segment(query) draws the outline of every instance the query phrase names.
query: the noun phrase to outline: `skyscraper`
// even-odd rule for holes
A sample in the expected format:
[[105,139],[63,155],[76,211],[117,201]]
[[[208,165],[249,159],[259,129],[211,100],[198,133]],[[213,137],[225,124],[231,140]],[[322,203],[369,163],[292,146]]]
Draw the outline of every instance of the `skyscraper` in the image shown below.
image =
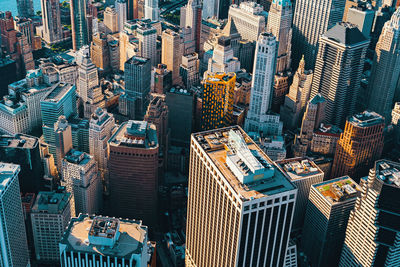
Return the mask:
[[294,129],[298,127],[303,114],[310,96],[312,83],[313,73],[311,70],[305,70],[305,63],[304,58],[300,62],[299,67],[293,77],[293,81],[290,87],[289,92],[285,97],[284,105],[281,109],[280,115],[285,127],[289,129]]
[[182,56],[182,63],[180,66],[180,75],[182,78],[183,83],[185,87],[189,89],[193,86],[198,85],[200,82],[199,67],[200,61],[197,53],[191,53],[186,55]]
[[71,149],[65,156],[62,162],[61,170],[63,182],[68,192],[73,196],[73,200],[70,201],[74,208],[76,214],[84,213],[95,214],[100,210],[102,202],[102,187],[98,171],[98,166],[93,156],[73,149]]
[[354,210],[350,214],[346,231],[346,235],[339,266],[399,266],[400,262],[399,227],[400,207],[400,164],[384,160],[379,160],[371,170],[367,179],[362,179],[361,183],[362,191],[361,195],[357,200]]
[[76,83],[78,96],[80,97],[83,103],[88,102],[92,97],[92,92],[95,87],[99,85],[98,75],[98,71],[95,64],[94,65],[90,57],[89,50],[81,49],[79,53],[83,53],[81,58],[77,65],[78,65],[78,79]]
[[125,22],[127,21],[127,4],[125,0],[119,0],[115,1],[115,8],[117,13],[118,19],[118,31],[120,32],[123,30]]
[[28,250],[25,227],[20,194],[18,176],[20,169],[19,165],[4,163],[0,163],[0,207],[2,212],[0,214],[0,247],[1,249],[0,266],[26,267],[30,266],[29,259]]
[[72,138],[71,127],[65,117],[65,116],[62,115],[54,125],[54,132],[55,142],[56,156],[58,169],[61,170],[61,164],[64,157],[72,148],[73,147],[72,142]]
[[127,267],[148,266],[154,267],[156,260],[155,243],[148,241],[148,227],[142,224],[142,220],[119,219],[93,215],[81,214],[76,218],[72,218],[59,245],[61,266],[66,267],[72,267],[76,265],[74,262],[78,262],[83,267],[95,266],[110,267],[118,265]]
[[154,225],[157,217],[158,166],[159,146],[157,138],[157,131],[155,125],[142,121],[129,121],[123,123],[113,135],[108,142],[109,146],[109,167],[110,201],[112,208],[110,213],[119,217],[132,218],[141,218],[145,224]]
[[105,11],[104,12],[104,24],[106,28],[106,33],[117,33],[119,30],[118,17],[118,13],[117,13],[115,8],[113,7],[106,7]]
[[296,0],[295,9],[293,17],[293,66],[296,67],[302,56],[304,54],[306,65],[306,69],[313,69],[316,61],[319,37],[342,20],[345,4],[345,0],[318,0],[314,1],[304,0]]
[[61,115],[68,119],[76,114],[76,89],[74,85],[69,84],[59,83],[40,103],[42,117],[43,129],[43,134],[45,142],[49,145],[49,151],[54,157],[57,163],[56,147],[54,131],[54,125],[57,121]]
[[97,108],[91,116],[89,127],[89,145],[90,155],[92,155],[98,164],[98,168],[103,182],[103,186],[108,190],[108,156],[107,143],[112,134],[113,130],[115,127],[115,120],[112,114],[108,113],[105,109]]
[[169,138],[168,115],[169,111],[165,101],[165,96],[163,93],[162,95],[156,94],[151,94],[151,100],[148,107],[145,115],[144,120],[156,126],[157,134],[157,139],[159,143],[159,147],[165,151],[168,147],[167,141]]
[[306,212],[308,199],[311,185],[322,182],[324,178],[324,172],[312,161],[306,158],[297,157],[299,158],[293,158],[276,161],[275,162],[281,172],[286,176],[288,180],[295,184],[298,189],[295,208],[292,226],[292,231],[300,232],[303,228],[303,224]]
[[33,0],[19,0],[17,1],[17,5],[18,13],[19,17],[25,18],[29,18],[35,15],[34,10]]
[[[98,33],[93,34],[92,39],[91,46],[90,44],[91,50],[91,60],[96,67],[100,69],[100,71],[102,71],[109,70],[110,66],[110,60],[111,60],[109,47],[108,44],[107,35],[103,33],[98,32]],[[80,69],[83,67],[81,63],[78,68]],[[90,75],[94,78],[98,75],[96,74],[97,75]],[[97,74],[97,69],[96,68],[96,72]],[[85,66],[88,67],[90,66]],[[79,76],[79,71],[78,74]]]
[[87,25],[86,10],[86,0],[71,0],[70,3],[71,14],[71,18],[72,36],[73,50],[77,51],[83,46],[89,44],[89,30]]
[[326,122],[334,124],[340,127],[344,126],[347,116],[354,114],[359,93],[361,77],[366,53],[369,44],[369,40],[363,35],[355,25],[342,22],[332,28],[322,35],[319,41],[319,47],[316,65],[313,78],[311,96],[313,97],[320,92],[327,102],[326,107],[325,118]]
[[143,16],[147,19],[149,19],[152,21],[158,21],[159,19],[160,14],[160,10],[158,6],[158,0],[145,0],[144,10],[145,12],[145,16]]
[[208,73],[221,72],[226,72],[224,73],[232,72],[236,72],[240,70],[240,62],[235,56],[234,58],[234,53],[233,49],[231,45],[231,37],[223,36],[219,36],[217,43],[214,48],[213,52],[213,56],[208,61]]
[[366,170],[371,167],[374,161],[380,158],[383,148],[383,141],[384,119],[383,117],[374,112],[365,111],[348,118],[343,132],[337,145],[332,170],[332,176],[337,177],[346,174],[358,179],[364,175]]
[[72,196],[71,193],[63,192],[47,192],[43,191],[38,194],[31,210],[31,217],[32,227],[35,249],[36,259],[43,263],[52,263],[59,262],[60,257],[59,254],[59,241],[62,237],[65,230],[71,218],[75,216],[71,207],[71,200]]
[[139,45],[139,53],[136,55],[146,58],[150,59],[151,63],[152,66],[156,66],[156,65],[159,60],[159,56],[157,53],[157,30],[151,24],[151,23],[139,21],[137,26],[136,33],[136,38],[138,39]]
[[202,11],[202,6],[201,1],[197,0],[189,0],[187,4],[181,8],[180,26],[184,28],[189,27],[192,29],[192,38],[195,42],[195,51],[198,53],[200,50],[200,35],[201,31]]
[[61,21],[59,0],[41,0],[42,19],[43,25],[42,33],[42,37],[47,44],[53,44],[61,41],[63,37],[62,26]]
[[278,43],[277,61],[276,72],[284,72],[290,69],[291,61],[291,52],[292,30],[291,26],[292,22],[292,5],[290,0],[277,1],[276,0],[272,2],[268,15],[267,31],[272,33],[275,36]]
[[142,119],[147,109],[149,101],[149,96],[151,81],[151,63],[150,59],[134,56],[128,60],[125,64],[125,94],[127,98],[127,104],[132,103],[134,108],[128,112],[129,118]]
[[289,239],[297,190],[294,186],[239,126],[234,126],[193,134],[191,140],[191,149],[186,234],[186,266],[283,266]]
[[372,66],[370,80],[368,85],[369,101],[369,108],[374,111],[385,117],[387,123],[389,123],[391,118],[391,110],[393,107],[394,98],[396,90],[399,90],[398,84],[400,73],[400,12],[399,8],[392,16],[391,20],[386,22],[381,34],[375,50],[374,60]]
[[347,175],[342,177],[333,179],[311,185],[301,242],[301,246],[312,266],[338,266],[339,257],[345,236],[347,222],[351,211],[354,207],[356,200],[360,195],[361,188]]
[[183,53],[182,49],[181,38],[178,33],[168,29],[162,32],[162,50],[161,63],[167,65],[168,70],[172,71],[172,80],[173,84],[178,84],[180,80],[179,71],[179,66],[180,66]]
[[[279,114],[272,114],[270,111],[272,101],[274,77],[276,64],[277,48],[276,38],[270,33],[264,32],[261,33],[257,42],[254,63],[250,104],[249,110],[245,122],[245,130],[252,132],[262,132],[267,135],[280,135],[282,124],[279,123]],[[277,117],[278,119],[278,124],[274,123]]]
[[214,73],[216,74],[207,73],[203,81],[204,86],[202,98],[202,105],[201,126],[203,130],[210,130],[228,126],[232,124],[233,120],[233,99],[236,77],[235,73]]
[[262,6],[254,2],[243,2],[239,5],[233,5],[229,6],[228,21],[232,20],[230,21],[236,29],[242,39],[254,42],[258,40],[259,36],[265,29],[267,16],[269,15],[264,11]]

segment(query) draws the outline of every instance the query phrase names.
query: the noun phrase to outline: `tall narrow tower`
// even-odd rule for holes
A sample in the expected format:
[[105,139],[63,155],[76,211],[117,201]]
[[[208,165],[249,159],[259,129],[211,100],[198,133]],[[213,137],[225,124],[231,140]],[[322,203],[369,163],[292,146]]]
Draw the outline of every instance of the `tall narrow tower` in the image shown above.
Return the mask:
[[160,10],[158,6],[158,0],[145,0],[145,6],[144,4],[145,13],[145,17],[146,19],[150,19],[152,21],[158,21],[159,19],[160,14]]
[[369,108],[385,117],[387,123],[389,123],[391,119],[391,111],[393,107],[394,98],[397,84],[399,80],[400,72],[400,8],[392,15],[391,20],[386,22],[376,46],[375,52],[368,89],[369,97]]
[[272,33],[276,38],[278,42],[278,48],[276,70],[277,73],[286,71],[290,69],[291,59],[291,52],[292,30],[291,26],[292,22],[292,5],[290,0],[279,0],[281,1],[274,0],[271,5],[269,10],[268,15],[267,31]]
[[346,236],[343,248],[339,266],[343,267],[348,266],[400,266],[400,245],[399,241],[400,237],[400,208],[400,164],[384,160],[379,160],[371,170],[367,179],[362,179],[360,186],[362,187],[361,197],[358,198],[354,209],[350,214],[346,232]]
[[268,157],[239,126],[234,126],[193,134],[191,138],[191,153],[189,175],[189,195],[188,199],[186,253],[185,259],[187,267],[202,266],[283,266],[287,249],[295,204],[297,189],[272,162]]
[[118,31],[120,32],[123,30],[125,22],[127,21],[127,4],[125,0],[118,0],[116,1],[115,2],[115,8],[118,15]]
[[272,101],[274,78],[276,64],[277,46],[276,38],[270,33],[265,32],[260,34],[259,38],[257,42],[254,63],[252,85],[251,92],[250,105],[245,124],[245,130],[253,132],[262,132],[266,134],[270,134],[279,135],[280,133],[271,132],[270,126],[268,122],[271,120],[271,116],[275,117],[280,115],[271,114],[270,111]]
[[83,46],[89,44],[89,32],[87,24],[86,13],[86,0],[70,0],[71,19],[72,35],[73,51],[77,51]]
[[51,44],[57,43],[62,40],[63,36],[61,21],[60,9],[59,0],[41,0],[42,19],[43,25],[42,37],[46,43]]
[[326,122],[334,124],[340,127],[344,126],[347,116],[354,114],[359,93],[361,76],[364,64],[365,56],[370,41],[363,35],[355,25],[342,22],[332,28],[322,35],[319,41],[319,48],[312,85],[311,98],[320,93],[326,100]]
[[202,6],[200,1],[198,0],[189,0],[186,6],[185,6],[181,8],[181,13],[180,26],[186,28],[184,27],[188,27],[192,28],[192,39],[194,40],[195,44],[195,51],[198,53],[200,49],[200,39],[202,15]]
[[316,0],[312,1],[308,0],[297,0],[295,6],[295,10],[293,18],[293,66],[296,67],[302,56],[304,53],[306,64],[306,69],[313,69],[317,55],[318,42],[321,35],[334,26],[338,22],[342,20],[345,4],[345,0]]

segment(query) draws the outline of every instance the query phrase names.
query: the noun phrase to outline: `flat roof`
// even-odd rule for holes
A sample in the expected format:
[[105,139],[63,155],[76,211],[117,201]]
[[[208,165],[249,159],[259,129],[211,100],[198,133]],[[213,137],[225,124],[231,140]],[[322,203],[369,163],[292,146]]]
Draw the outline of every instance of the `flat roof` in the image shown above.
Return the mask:
[[13,177],[17,174],[18,174],[20,170],[20,166],[15,164],[7,163],[0,162],[0,195],[4,189]]
[[287,177],[293,181],[305,179],[311,176],[320,175],[318,174],[323,174],[322,170],[311,160],[307,158],[297,157],[298,158],[283,159],[285,160],[275,161],[275,162],[279,167],[287,176]]
[[65,96],[74,85],[70,84],[62,83],[60,83],[47,95],[43,101],[46,101],[57,102]]
[[376,177],[380,180],[387,184],[400,188],[400,164],[391,161],[385,160],[380,160],[375,163],[375,165]]
[[[296,188],[284,174],[252,139],[238,126],[234,126],[208,131],[192,134],[193,137],[206,153],[208,156],[225,178],[227,182],[231,185],[235,192],[247,200],[253,198],[261,198],[291,190],[295,190]],[[241,135],[247,147],[253,155],[257,153],[257,159],[265,168],[269,170],[272,175],[267,178],[256,179],[249,183],[241,183],[239,179],[227,165],[227,156],[229,156],[232,151],[228,145],[230,129]]]
[[72,218],[66,231],[60,243],[67,245],[67,250],[71,250],[78,252],[100,254],[104,256],[109,256],[121,258],[130,259],[132,255],[137,254],[141,255],[148,229],[147,227],[142,225],[140,221],[124,219],[119,219],[111,218],[119,221],[119,235],[114,247],[93,244],[88,241],[89,233],[92,228],[92,224],[96,219],[109,218],[108,217],[80,214],[78,218]]
[[0,147],[19,148],[31,149],[37,147],[38,143],[39,143],[39,139],[36,137],[23,134],[16,134],[15,136],[5,135],[0,135]]
[[129,120],[131,121],[124,122],[112,136],[108,142],[113,146],[122,146],[144,148],[156,148],[158,145],[156,126],[154,124],[143,121],[139,121]]
[[319,193],[328,201],[332,204],[339,203],[345,201],[349,199],[358,197],[358,196],[361,191],[361,187],[356,183],[348,176],[345,176],[333,179],[320,183],[312,185],[312,187],[316,188]]
[[56,191],[51,192],[47,192],[43,191],[39,192],[35,202],[31,210],[34,213],[62,213],[65,209],[70,200],[71,196],[71,193],[66,192],[62,193],[54,192]]
[[356,114],[348,118],[349,122],[357,126],[362,127],[366,127],[378,124],[380,124],[384,123],[384,119],[382,116],[375,112],[371,111],[364,111],[364,112]]
[[84,166],[89,163],[93,156],[90,155],[84,152],[79,151],[74,149],[71,149],[65,156],[64,158],[67,162],[79,165]]

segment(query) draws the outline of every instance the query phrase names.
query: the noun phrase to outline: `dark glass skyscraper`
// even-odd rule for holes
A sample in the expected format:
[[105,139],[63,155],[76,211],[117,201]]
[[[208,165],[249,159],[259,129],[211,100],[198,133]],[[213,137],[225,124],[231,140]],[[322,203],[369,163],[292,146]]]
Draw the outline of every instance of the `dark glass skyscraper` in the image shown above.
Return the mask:
[[71,16],[72,37],[73,47],[75,51],[79,50],[83,46],[89,44],[89,34],[86,17],[86,0],[70,0]]

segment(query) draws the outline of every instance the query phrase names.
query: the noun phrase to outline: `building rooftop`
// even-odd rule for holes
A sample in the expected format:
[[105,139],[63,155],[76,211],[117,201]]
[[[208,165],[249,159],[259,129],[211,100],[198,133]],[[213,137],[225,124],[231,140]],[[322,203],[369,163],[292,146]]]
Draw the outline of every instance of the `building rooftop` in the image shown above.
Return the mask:
[[140,255],[147,239],[147,227],[142,225],[141,221],[119,219],[100,216],[91,216],[83,214],[80,214],[78,218],[72,218],[68,227],[60,243],[67,246],[67,250],[78,252],[100,254],[104,256],[108,256],[128,259],[132,259],[132,255]]
[[387,184],[398,187],[400,188],[400,164],[386,160],[380,160],[375,163],[375,170],[377,178]]
[[69,91],[75,87],[75,86],[71,84],[61,83],[60,83],[47,95],[43,101],[52,102],[57,102],[63,98]]
[[127,60],[125,64],[139,65],[143,65],[147,63],[150,60],[147,58],[136,56],[135,56],[131,57],[131,58]]
[[156,126],[153,124],[145,121],[141,121],[129,120],[131,121],[124,122],[109,140],[109,144],[113,146],[124,146],[133,147],[150,148],[154,148],[158,147],[158,142],[157,137]]
[[223,176],[236,192],[239,195],[245,200],[264,197],[295,189],[295,187],[285,176],[270,159],[238,125],[230,127],[193,134],[193,137],[202,148]]
[[368,42],[368,40],[360,31],[357,27],[356,25],[346,22],[340,22],[326,32],[323,36],[329,39],[334,41],[345,45],[348,46],[356,45],[356,44]]
[[314,132],[315,134],[331,136],[340,137],[340,134],[344,131],[338,127],[334,125],[321,123],[320,127]]
[[373,125],[380,124],[384,123],[384,119],[382,116],[375,112],[371,111],[364,111],[364,112],[356,114],[352,116],[348,119],[349,122],[359,127],[368,127]]
[[236,74],[231,72],[229,73],[221,73],[223,72],[215,73],[208,73],[207,71],[207,76],[205,77],[206,83],[207,81],[214,82],[227,82],[232,79],[236,77]]
[[71,163],[84,166],[85,165],[90,162],[90,160],[94,157],[84,152],[79,151],[74,149],[72,149],[65,155],[64,160],[65,160],[70,163]]
[[32,213],[47,213],[58,214],[63,213],[63,212],[70,201],[71,197],[71,193],[66,192],[62,193],[53,191],[54,192],[49,192],[41,191],[43,192],[39,192],[35,202],[31,210]]
[[312,161],[310,160],[311,159],[298,157],[298,158],[285,159],[280,161],[275,162],[278,166],[287,176],[291,181],[294,181],[303,179],[320,174],[323,174],[322,170]]
[[14,136],[4,135],[0,135],[0,147],[19,148],[27,149],[31,149],[36,148],[39,142],[39,139],[36,137],[23,134],[17,134]]
[[20,166],[15,164],[6,163],[0,162],[0,194],[1,196],[2,192],[7,185],[10,181],[12,177],[13,177],[20,172]]
[[173,93],[177,94],[186,95],[190,96],[193,95],[193,91],[192,90],[188,90],[184,88],[177,86],[179,87],[172,87],[169,91],[169,93]]
[[344,176],[337,178],[333,179],[320,183],[312,185],[312,187],[316,188],[323,197],[331,203],[333,204],[345,201],[351,198],[357,198],[361,191],[361,187],[356,183],[348,176]]
[[319,93],[315,95],[310,101],[312,104],[316,104],[325,102],[326,101],[323,96]]

